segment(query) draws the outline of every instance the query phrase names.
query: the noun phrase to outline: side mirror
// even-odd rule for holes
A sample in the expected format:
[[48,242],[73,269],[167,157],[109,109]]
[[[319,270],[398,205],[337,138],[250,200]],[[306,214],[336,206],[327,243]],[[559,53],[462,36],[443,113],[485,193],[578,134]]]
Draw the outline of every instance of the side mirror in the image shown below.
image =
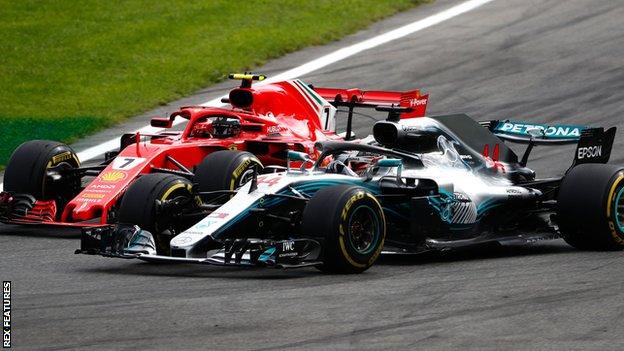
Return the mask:
[[173,120],[169,118],[156,117],[151,119],[150,124],[152,127],[161,128],[171,128],[173,124]]
[[396,177],[397,184],[403,184],[402,177],[401,178],[402,168],[403,164],[401,159],[389,158],[379,160],[376,164],[376,166],[381,167],[395,167],[397,168]]
[[308,154],[302,152],[298,152],[290,150],[288,150],[287,155],[288,160],[291,161],[299,161],[303,162],[310,161],[310,158]]
[[304,172],[306,163],[310,162],[314,162],[312,160],[307,153],[293,151],[288,149],[287,154],[287,172],[290,171],[290,162],[293,161],[297,161],[302,162],[300,169],[300,170]]
[[402,166],[402,160],[400,159],[388,158],[384,158],[386,159],[382,159],[377,162],[377,166],[382,167],[398,167]]

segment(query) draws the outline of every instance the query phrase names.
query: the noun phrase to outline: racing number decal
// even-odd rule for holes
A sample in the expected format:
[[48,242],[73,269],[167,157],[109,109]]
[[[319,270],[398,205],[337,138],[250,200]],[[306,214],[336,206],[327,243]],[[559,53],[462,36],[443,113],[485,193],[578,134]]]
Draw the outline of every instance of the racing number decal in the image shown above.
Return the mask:
[[281,178],[282,177],[278,174],[279,175],[271,175],[261,176],[257,178],[257,185],[265,184],[269,187],[273,186],[279,182]]
[[116,170],[129,170],[142,163],[145,161],[145,158],[131,157],[117,157],[113,162],[112,168]]
[[128,158],[124,159],[125,163],[119,166],[119,169],[123,169],[124,168],[130,164],[135,160],[131,159],[126,159]]

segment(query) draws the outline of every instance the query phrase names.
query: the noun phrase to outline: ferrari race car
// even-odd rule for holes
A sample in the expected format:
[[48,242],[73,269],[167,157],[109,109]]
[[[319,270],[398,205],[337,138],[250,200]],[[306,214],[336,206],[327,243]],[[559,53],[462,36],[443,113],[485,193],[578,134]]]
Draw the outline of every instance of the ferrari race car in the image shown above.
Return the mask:
[[[0,193],[0,219],[3,223],[75,226],[82,227],[119,221],[118,210],[127,188],[143,175],[158,173],[162,181],[156,195],[160,201],[165,201],[191,189],[191,183],[200,178],[210,178],[210,190],[234,189],[248,181],[252,167],[266,165],[285,166],[286,150],[293,150],[313,154],[316,141],[343,140],[335,131],[335,114],[340,107],[348,108],[346,139],[352,139],[351,126],[354,108],[383,106],[395,104],[410,107],[407,117],[424,116],[428,97],[417,90],[407,92],[363,91],[356,89],[313,88],[299,80],[284,81],[268,84],[251,84],[255,80],[264,80],[264,75],[234,74],[229,78],[242,80],[240,87],[232,90],[223,102],[230,105],[226,108],[196,106],[184,107],[165,118],[155,118],[150,121],[153,127],[164,128],[161,132],[152,135],[126,134],[121,137],[119,151],[107,153],[102,164],[91,166],[82,166],[75,152],[68,146],[58,142],[38,140],[24,143],[15,150],[8,163],[4,176],[4,192]],[[176,118],[189,120],[182,131],[171,130]],[[212,154],[217,150],[242,150],[233,157]],[[213,172],[217,172],[221,178],[214,178]]]
[[[317,143],[321,153],[310,169],[302,166],[267,174],[253,173],[251,179],[237,191],[197,192],[191,197],[158,201],[155,213],[122,206],[121,210],[157,223],[166,223],[194,212],[201,212],[206,217],[173,237],[169,226],[151,225],[147,228],[135,225],[141,221],[96,228],[84,228],[78,253],[137,259],[146,261],[291,268],[313,266],[329,272],[358,273],[368,269],[381,253],[408,254],[448,249],[490,242],[526,242],[560,237],[578,249],[618,250],[624,248],[624,172],[622,167],[607,165],[616,130],[567,125],[551,126],[509,121],[490,121],[479,124],[466,115],[452,115],[407,119],[398,118],[403,109],[389,107],[389,119],[375,123],[373,130],[374,142],[325,141]],[[546,143],[576,143],[577,147],[572,166],[563,177],[540,179],[526,165],[533,146]],[[155,201],[151,195],[158,182],[145,176],[131,187],[136,206]],[[502,140],[522,141],[528,144],[521,160]],[[307,154],[291,151],[288,155],[291,161],[312,162]]]

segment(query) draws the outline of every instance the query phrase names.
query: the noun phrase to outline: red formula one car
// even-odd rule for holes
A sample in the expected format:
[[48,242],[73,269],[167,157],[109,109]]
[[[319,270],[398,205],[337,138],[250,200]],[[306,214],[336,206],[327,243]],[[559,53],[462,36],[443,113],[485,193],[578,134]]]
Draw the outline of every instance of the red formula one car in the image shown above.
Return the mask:
[[[252,80],[264,80],[264,75],[236,74],[229,77],[242,80],[240,87],[233,89],[223,102],[230,105],[222,108],[198,106],[184,107],[165,118],[151,119],[151,126],[163,128],[161,132],[149,135],[126,134],[121,137],[120,151],[106,153],[104,163],[93,166],[82,166],[75,152],[68,146],[58,142],[37,140],[24,143],[15,150],[8,163],[4,176],[4,192],[0,193],[0,221],[13,224],[38,224],[72,226],[90,226],[120,221],[115,212],[121,201],[132,201],[125,194],[129,186],[144,174],[158,173],[149,181],[155,200],[169,200],[181,192],[189,192],[197,176],[211,188],[202,191],[234,189],[245,183],[255,167],[271,166],[276,167],[285,166],[287,149],[313,154],[315,141],[344,139],[335,133],[335,114],[338,107],[346,107],[348,114],[346,139],[351,139],[351,125],[354,108],[398,105],[410,108],[407,117],[424,116],[428,98],[417,90],[407,92],[363,91],[356,89],[315,88],[298,80],[252,85]],[[176,116],[188,120],[182,132],[170,129]],[[138,210],[153,211],[150,204],[137,204]],[[227,168],[228,177],[222,178],[223,172],[210,172],[216,168]],[[184,176],[189,181],[185,182],[172,175]]]

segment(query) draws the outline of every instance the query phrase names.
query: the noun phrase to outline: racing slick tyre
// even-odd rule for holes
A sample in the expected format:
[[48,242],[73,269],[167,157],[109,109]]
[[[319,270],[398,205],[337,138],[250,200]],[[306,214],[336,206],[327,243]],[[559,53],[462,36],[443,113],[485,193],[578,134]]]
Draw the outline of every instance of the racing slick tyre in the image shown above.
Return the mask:
[[56,200],[58,207],[63,206],[79,192],[81,183],[79,177],[66,179],[60,178],[53,180],[47,176],[47,171],[76,168],[80,167],[80,161],[72,148],[65,144],[59,142],[43,140],[34,140],[23,143],[14,151],[7,164],[4,176],[4,188],[7,192],[31,195],[38,200]]
[[624,250],[624,171],[623,167],[600,164],[582,164],[573,168],[564,178],[560,186],[557,202],[558,206],[558,224],[562,235],[566,242],[576,248],[584,250]]
[[153,236],[158,254],[169,255],[170,251],[170,240],[175,236],[192,225],[178,216],[175,209],[167,209],[160,205],[167,200],[178,200],[182,203],[193,203],[192,183],[187,179],[176,175],[160,173],[152,173],[140,177],[129,187],[122,198],[118,212],[118,223],[138,225],[141,229],[149,231]]
[[332,273],[361,273],[370,267],[378,257],[383,247],[386,231],[386,224],[382,207],[375,197],[364,189],[360,187],[348,185],[337,185],[319,190],[309,201],[304,209],[302,217],[302,233],[307,237],[317,237],[322,236],[324,240],[322,259],[323,264],[319,267],[322,271]]
[[195,171],[194,183],[197,184],[197,192],[206,192],[224,190],[235,190],[239,188],[252,178],[253,168],[256,167],[258,171],[263,168],[262,163],[258,160],[256,156],[248,152],[232,150],[220,150],[212,153],[205,157],[197,167]]

